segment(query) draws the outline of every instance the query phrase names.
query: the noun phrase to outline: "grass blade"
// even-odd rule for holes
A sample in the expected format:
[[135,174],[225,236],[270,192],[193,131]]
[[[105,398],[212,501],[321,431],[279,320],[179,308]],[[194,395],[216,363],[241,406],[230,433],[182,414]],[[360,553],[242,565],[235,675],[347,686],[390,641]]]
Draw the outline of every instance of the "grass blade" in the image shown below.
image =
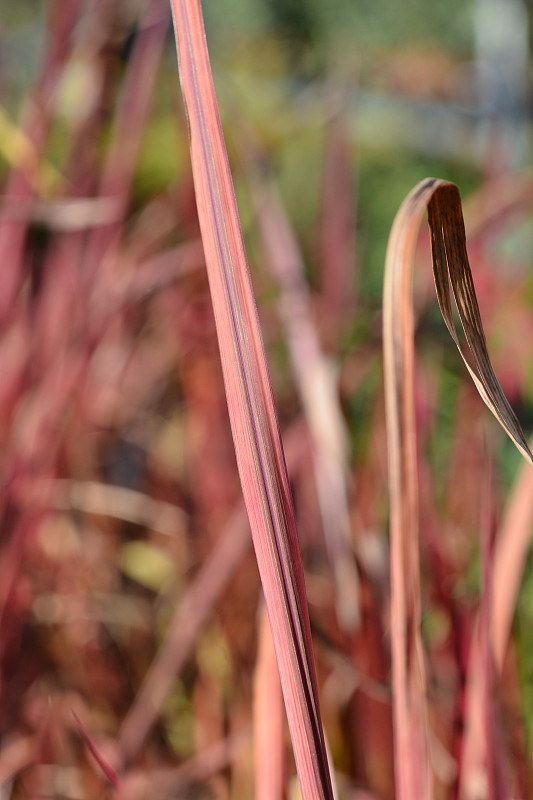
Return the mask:
[[297,768],[304,798],[332,798],[332,792],[321,722],[302,567],[293,507],[265,357],[211,74],[200,3],[196,0],[172,0],[172,5],[182,88],[189,119],[191,155],[198,211],[216,323],[229,411],[240,476],[271,625]]
[[[466,249],[466,238],[459,192],[455,185],[436,181],[428,205],[428,218],[431,234],[433,268],[438,302],[447,327],[456,344],[482,398],[526,459],[533,464],[533,458],[519,423],[495,375],[488,352]],[[460,344],[454,325],[451,305],[450,284],[469,348],[474,360],[474,366],[470,365],[464,346]]]
[[[36,161],[42,156],[51,122],[54,96],[64,59],[70,45],[70,34],[75,21],[79,3],[63,0],[57,6],[54,13],[50,18],[49,38],[47,44],[45,57],[31,97],[25,104],[20,127],[21,133],[30,137],[33,145],[33,154]],[[3,323],[12,311],[13,303],[22,280],[24,250],[28,228],[27,221],[14,221],[4,215],[0,222],[0,261],[4,266],[0,275],[0,319]],[[3,190],[4,196],[24,201],[34,196],[33,188],[23,168],[13,167]]]
[[118,745],[120,763],[126,764],[133,760],[142,747],[148,733],[159,714],[162,706],[179,672],[194,649],[198,634],[233,576],[249,545],[249,532],[242,506],[231,517],[210,555],[178,605],[169,627],[163,644],[157,654],[130,709],[121,726]]
[[418,503],[416,433],[414,403],[414,357],[413,314],[411,298],[411,265],[417,238],[419,222],[427,193],[410,194],[396,216],[389,239],[385,271],[383,319],[384,368],[389,469],[391,576],[391,636],[396,795],[399,800],[432,797],[432,784],[428,768],[429,759],[425,697],[426,680],[420,631],[421,609],[418,539]]
[[163,50],[168,17],[168,8],[163,0],[151,0],[139,20],[139,25],[122,88],[121,96],[114,122],[112,139],[100,181],[99,193],[102,198],[110,198],[114,201],[116,215],[109,224],[97,228],[93,231],[85,258],[90,276],[94,275],[108,250],[120,234],[122,223],[126,213],[140,146],[153,93],[158,67]]
[[[431,238],[433,270],[438,301],[446,324],[482,398],[530,464],[533,458],[519,424],[496,378],[488,353],[466,249],[466,238],[458,188],[452,184],[438,179],[427,179],[414,188],[399,210],[392,229],[387,250],[384,291],[384,350],[386,407],[388,436],[391,530],[391,612],[397,797],[401,799],[432,796],[432,780],[428,770],[427,716],[425,698],[426,680],[420,631],[421,609],[418,543],[418,499],[416,433],[414,402],[414,330],[411,291],[412,265],[421,215],[427,206]],[[456,303],[468,346],[461,345],[454,326],[450,286]]]
[[[319,222],[318,257],[320,266],[322,309],[326,317],[327,331],[332,341],[338,340],[343,322],[349,319],[356,304],[356,294],[354,282],[354,266],[357,273],[356,240],[357,197],[355,197],[351,172],[351,157],[347,123],[342,113],[336,113],[330,122],[326,134],[321,215]],[[338,99],[340,105],[347,105],[346,93],[342,90]]]
[[310,294],[306,283],[304,262],[296,239],[272,182],[258,180],[251,185],[258,212],[258,223],[269,265],[280,287],[280,313],[287,336],[287,341],[295,378],[311,437],[313,466],[319,506],[326,545],[336,585],[335,601],[339,623],[344,630],[351,632],[360,627],[359,580],[352,552],[353,536],[349,510],[347,478],[349,472],[347,460],[347,436],[337,393],[334,370],[323,352],[311,308]]
[[504,514],[496,541],[493,562],[493,587],[491,610],[491,635],[493,655],[497,672],[502,670],[511,630],[513,614],[519,590],[521,578],[525,565],[533,528],[533,472],[524,464],[515,485]]
[[283,702],[270,626],[264,606],[262,604],[260,610],[258,653],[254,682],[254,766],[255,800],[283,800],[286,772],[285,716],[283,709]]

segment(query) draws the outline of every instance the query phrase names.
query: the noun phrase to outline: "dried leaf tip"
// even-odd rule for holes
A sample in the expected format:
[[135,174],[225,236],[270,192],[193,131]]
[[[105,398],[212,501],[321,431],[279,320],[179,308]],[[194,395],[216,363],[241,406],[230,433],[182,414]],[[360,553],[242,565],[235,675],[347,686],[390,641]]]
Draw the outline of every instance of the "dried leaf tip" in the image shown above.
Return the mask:
[[[533,457],[517,417],[507,399],[495,374],[489,355],[466,247],[466,236],[459,190],[453,183],[441,183],[433,190],[427,205],[431,241],[433,270],[438,302],[447,327],[482,398],[524,457],[533,465]],[[456,333],[450,301],[450,286],[452,291],[466,339],[474,364],[470,365],[467,359],[465,346],[460,343]]]

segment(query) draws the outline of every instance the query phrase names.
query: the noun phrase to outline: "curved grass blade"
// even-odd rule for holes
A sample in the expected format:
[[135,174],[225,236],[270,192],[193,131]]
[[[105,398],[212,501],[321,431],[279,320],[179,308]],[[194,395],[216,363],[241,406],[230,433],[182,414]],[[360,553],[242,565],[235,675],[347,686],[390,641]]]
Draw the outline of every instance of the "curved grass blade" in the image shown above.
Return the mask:
[[333,796],[321,722],[302,567],[295,518],[265,356],[251,284],[211,73],[199,0],[171,0],[182,88],[189,120],[191,157],[198,211],[213,304],[229,411],[240,477],[273,635],[290,730],[303,797],[324,800]]
[[[391,579],[391,612],[397,800],[431,797],[433,792],[427,732],[426,681],[420,628],[421,610],[418,544],[418,500],[416,434],[414,402],[414,330],[411,287],[413,257],[422,213],[427,208],[431,236],[433,271],[438,301],[446,324],[481,396],[526,459],[532,464],[533,459],[520,425],[497,380],[488,353],[466,249],[466,239],[458,187],[445,181],[429,178],[417,185],[404,201],[395,219],[388,244],[384,288],[384,356],[390,495]],[[466,337],[467,347],[459,341],[453,319],[452,292]],[[473,360],[471,365],[468,356],[469,350]]]
[[[526,460],[533,464],[533,457],[518,421],[496,377],[489,356],[466,249],[466,238],[459,191],[453,183],[435,182],[435,186],[428,203],[428,219],[431,235],[433,270],[439,306],[449,331],[457,346],[475,384],[484,401],[506,431]],[[470,366],[466,353],[466,349],[459,341],[454,325],[451,305],[450,286],[452,290],[469,349],[474,359],[474,365]]]

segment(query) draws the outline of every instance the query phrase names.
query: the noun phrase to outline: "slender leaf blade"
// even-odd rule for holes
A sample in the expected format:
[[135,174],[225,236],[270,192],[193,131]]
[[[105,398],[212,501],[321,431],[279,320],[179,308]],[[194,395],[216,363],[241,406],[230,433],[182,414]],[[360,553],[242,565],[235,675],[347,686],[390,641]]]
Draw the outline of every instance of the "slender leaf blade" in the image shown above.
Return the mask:
[[[420,577],[418,546],[418,503],[416,430],[414,400],[414,327],[411,289],[413,258],[421,216],[427,207],[431,239],[433,272],[438,302],[447,327],[482,398],[529,463],[533,463],[533,458],[519,423],[495,375],[488,352],[466,248],[466,238],[459,191],[452,183],[429,177],[417,185],[403,203],[395,219],[389,240],[385,269],[383,326],[386,405],[389,463],[391,562],[391,613],[397,797],[401,800],[416,797],[430,798],[433,794],[432,779],[429,769],[429,749],[427,727],[426,682],[420,626],[421,618]],[[459,340],[453,320],[452,295],[455,301],[466,338],[466,346]]]
[[230,418],[240,476],[274,640],[287,714],[303,796],[309,798],[331,798],[332,791],[321,723],[302,568],[294,513],[267,367],[212,79],[199,0],[172,0],[172,5],[182,88],[189,120],[191,156],[198,211],[213,304]]

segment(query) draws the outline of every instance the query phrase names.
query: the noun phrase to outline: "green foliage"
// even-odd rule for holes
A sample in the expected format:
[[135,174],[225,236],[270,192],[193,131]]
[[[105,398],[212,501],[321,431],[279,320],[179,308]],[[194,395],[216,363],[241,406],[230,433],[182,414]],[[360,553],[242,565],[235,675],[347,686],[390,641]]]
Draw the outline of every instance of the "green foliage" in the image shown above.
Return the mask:
[[289,33],[293,36],[314,43],[331,46],[334,39],[351,40],[353,47],[364,48],[383,44],[408,46],[421,43],[442,45],[461,54],[472,48],[472,22],[473,4],[456,0],[444,4],[434,0],[405,0],[401,3],[390,0],[330,0],[327,4],[316,0],[292,0],[288,3],[282,3],[277,0],[229,0],[222,5],[213,0],[204,3],[207,24],[214,35],[221,37],[224,29],[246,33],[259,32],[269,25],[273,31]]

